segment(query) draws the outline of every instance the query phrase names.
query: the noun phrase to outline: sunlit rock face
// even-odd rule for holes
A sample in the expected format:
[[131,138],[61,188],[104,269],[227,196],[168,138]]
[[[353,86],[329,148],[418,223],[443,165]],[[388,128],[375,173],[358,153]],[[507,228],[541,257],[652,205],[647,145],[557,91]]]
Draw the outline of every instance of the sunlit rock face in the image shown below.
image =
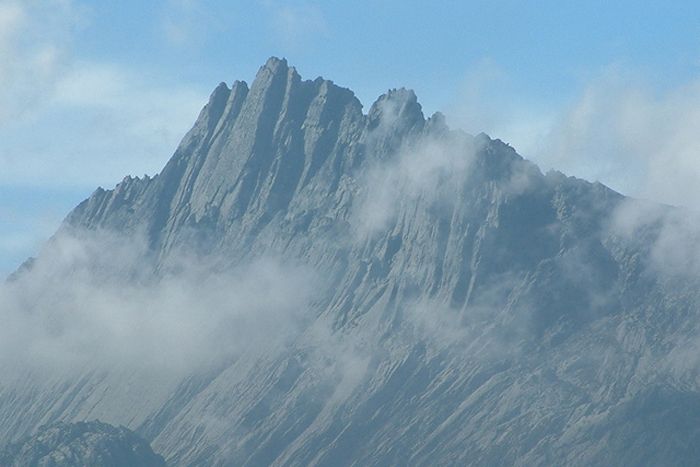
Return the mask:
[[[27,332],[31,369],[9,364],[13,377],[0,384],[0,437],[9,442],[48,422],[94,419],[127,426],[143,436],[172,465],[695,465],[700,444],[698,400],[697,230],[691,216],[678,209],[633,201],[603,186],[552,172],[545,174],[502,141],[449,129],[440,113],[426,119],[413,92],[398,88],[383,95],[365,112],[352,92],[320,78],[305,82],[285,61],[271,58],[251,83],[220,84],[163,171],[153,178],[126,178],[112,190],[99,189],[73,211],[39,257],[14,276],[5,291],[16,328]],[[44,318],[26,324],[20,308]],[[47,354],[59,363],[40,365]]]

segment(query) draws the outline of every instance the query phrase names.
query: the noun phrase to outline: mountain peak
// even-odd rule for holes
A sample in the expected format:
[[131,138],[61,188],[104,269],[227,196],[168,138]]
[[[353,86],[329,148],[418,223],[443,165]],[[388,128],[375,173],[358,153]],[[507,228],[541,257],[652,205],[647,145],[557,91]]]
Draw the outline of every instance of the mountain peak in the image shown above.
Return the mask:
[[289,66],[287,60],[284,58],[281,59],[274,56],[269,58],[263,66],[261,66],[256,76],[255,81],[262,81],[266,82],[271,81],[276,77],[288,76],[290,78],[297,77],[298,79],[299,76],[295,68]]
[[396,89],[391,89],[386,93],[381,95],[373,104],[368,114],[369,121],[372,128],[389,123],[393,126],[395,124],[404,128],[422,127],[425,122],[425,118],[420,104],[414,91],[403,87]]
[[[663,371],[673,361],[685,362],[698,333],[686,324],[698,322],[695,276],[679,282],[676,265],[663,276],[652,253],[670,251],[654,240],[656,226],[615,228],[623,198],[601,186],[541,172],[501,140],[449,130],[441,113],[426,120],[414,91],[399,87],[381,95],[366,115],[352,92],[321,78],[304,82],[285,60],[271,57],[249,87],[243,82],[217,86],[198,120],[159,176],[150,180],[127,178],[114,190],[99,190],[74,210],[65,223],[81,235],[59,235],[16,277],[5,303],[29,304],[27,326],[10,323],[19,350],[5,359],[15,368],[33,368],[34,360],[50,352],[94,362],[96,371],[65,380],[18,378],[0,388],[0,442],[35,432],[44,420],[75,420],[91,413],[138,430],[174,465],[501,465],[548,465],[554,458],[564,465],[687,465],[698,456],[700,414],[700,390],[693,361],[670,382]],[[107,426],[51,428],[56,453],[92,450],[92,439],[121,440]],[[42,442],[18,444],[36,453]],[[0,463],[11,465],[14,449]],[[103,316],[108,330],[93,324]]]
[[266,61],[263,67],[271,68],[282,67],[288,67],[288,63],[285,57],[281,58],[274,56],[270,56]]

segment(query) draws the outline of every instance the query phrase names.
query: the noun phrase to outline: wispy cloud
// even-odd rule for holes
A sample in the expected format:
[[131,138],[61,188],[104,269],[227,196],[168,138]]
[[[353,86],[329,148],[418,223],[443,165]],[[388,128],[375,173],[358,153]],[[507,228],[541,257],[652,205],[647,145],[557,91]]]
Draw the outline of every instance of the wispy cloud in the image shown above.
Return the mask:
[[166,274],[158,279],[149,275],[146,243],[140,235],[126,237],[115,233],[74,231],[56,236],[31,270],[14,282],[0,285],[0,315],[4,324],[0,334],[0,362],[4,368],[32,369],[43,372],[52,371],[65,375],[88,368],[147,368],[188,373],[209,366],[215,366],[245,352],[261,355],[270,353],[298,333],[313,291],[311,271],[270,258],[258,259],[223,273],[215,273],[206,262],[188,258],[186,269]]
[[548,108],[548,103],[537,102],[533,99],[524,99],[517,89],[517,75],[492,59],[485,58],[475,63],[467,69],[453,97],[444,110],[453,126],[474,134],[484,132],[514,145],[519,152],[528,157],[532,156],[533,150],[549,132],[557,109]]
[[461,189],[472,162],[475,149],[472,140],[457,133],[424,137],[403,146],[387,160],[377,162],[358,180],[359,200],[353,211],[351,220],[357,232],[361,237],[384,231],[397,221],[396,216],[407,205],[417,204],[420,200],[422,206],[428,207],[436,203],[446,203],[453,194]]
[[[127,174],[155,173],[161,168],[195,118],[209,90],[185,85],[168,84],[157,76],[118,63],[80,59],[75,48],[75,35],[80,28],[89,26],[91,11],[82,4],[69,0],[24,1],[0,0],[0,168],[0,185],[4,187],[40,187],[42,192],[71,190],[87,196],[97,185],[111,186]],[[38,211],[30,196],[3,198],[2,209],[11,212],[32,212],[43,220],[51,219],[52,227],[28,232],[27,223],[18,222],[16,214],[6,217],[0,233],[4,248],[15,250],[11,257],[18,263],[13,266],[3,264],[3,272],[19,265],[17,258],[33,255],[37,242],[56,228],[58,222],[68,211],[70,204],[51,205],[57,212]]]
[[610,65],[584,83],[580,91],[568,97],[554,98],[549,102],[526,101],[511,84],[517,78],[497,64],[487,60],[478,64],[468,73],[461,92],[447,113],[457,125],[471,132],[485,131],[510,143],[522,154],[538,163],[544,168],[561,170],[568,174],[592,180],[598,180],[626,194],[677,205],[691,205],[700,195],[695,182],[700,176],[700,135],[697,131],[700,123],[700,80],[692,79],[683,83],[664,88],[652,86],[643,74],[617,65]]
[[700,126],[700,81],[691,81],[676,87],[659,91],[647,85],[631,72],[612,68],[588,85],[572,105],[562,113],[538,151],[538,156],[549,164],[557,165],[578,175],[600,180],[629,194],[678,205],[692,205],[700,195],[700,190],[696,182],[700,176],[700,134],[697,130]]
[[0,143],[0,164],[3,168],[0,183],[18,185],[68,186],[73,185],[93,186],[99,183],[112,184],[128,172],[154,172],[159,169],[193,120],[206,97],[207,90],[194,89],[185,85],[166,85],[158,79],[116,63],[79,60],[74,54],[73,43],[75,29],[89,21],[87,11],[68,0],[25,1],[0,1]]
[[0,161],[4,169],[0,179],[2,183],[60,186],[78,186],[92,187],[98,184],[111,185],[127,174],[155,173],[160,169],[193,121],[206,98],[206,92],[184,86],[163,86],[123,67],[108,63],[77,62],[54,83],[52,93],[45,96],[42,110],[33,117],[32,123],[0,128],[3,140],[0,144]]
[[51,93],[56,79],[62,76],[70,61],[70,43],[72,31],[81,24],[83,17],[82,12],[69,0],[25,1],[4,0],[0,2],[0,125],[30,116],[40,106],[47,95]]

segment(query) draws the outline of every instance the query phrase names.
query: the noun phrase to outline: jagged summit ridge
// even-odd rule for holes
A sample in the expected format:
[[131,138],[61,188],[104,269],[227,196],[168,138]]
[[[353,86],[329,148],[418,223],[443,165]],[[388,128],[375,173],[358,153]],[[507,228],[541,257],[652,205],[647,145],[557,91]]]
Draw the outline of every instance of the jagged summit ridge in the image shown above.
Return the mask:
[[[272,57],[260,69],[250,87],[238,80],[229,89],[223,82],[216,87],[193,127],[183,139],[175,154],[159,176],[150,181],[121,183],[116,190],[96,194],[69,217],[69,223],[103,226],[110,221],[98,215],[121,205],[125,191],[148,190],[151,194],[145,208],[158,214],[147,219],[131,215],[117,222],[132,226],[146,222],[154,244],[171,242],[168,232],[186,225],[215,223],[249,214],[249,226],[259,225],[297,200],[308,199],[302,192],[323,192],[330,196],[337,191],[339,182],[359,169],[367,155],[379,159],[395,151],[409,133],[417,135],[427,128],[435,132],[448,130],[439,114],[427,124],[415,94],[403,88],[391,90],[376,101],[365,116],[362,112],[362,105],[351,91],[324,79],[304,80],[285,60]],[[84,209],[88,218],[78,220]]]

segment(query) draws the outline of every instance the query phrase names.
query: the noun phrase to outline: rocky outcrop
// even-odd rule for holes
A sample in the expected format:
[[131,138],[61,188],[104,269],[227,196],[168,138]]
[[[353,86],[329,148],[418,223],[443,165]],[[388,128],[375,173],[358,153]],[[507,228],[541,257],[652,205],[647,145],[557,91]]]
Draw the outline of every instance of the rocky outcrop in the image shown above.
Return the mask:
[[117,428],[107,424],[94,421],[93,422],[61,423],[40,427],[36,434],[0,450],[0,465],[8,467],[25,467],[29,466],[46,467],[78,467],[82,466],[121,467],[127,466],[136,467],[166,467],[162,457],[154,453],[147,442],[129,430],[123,427]]

